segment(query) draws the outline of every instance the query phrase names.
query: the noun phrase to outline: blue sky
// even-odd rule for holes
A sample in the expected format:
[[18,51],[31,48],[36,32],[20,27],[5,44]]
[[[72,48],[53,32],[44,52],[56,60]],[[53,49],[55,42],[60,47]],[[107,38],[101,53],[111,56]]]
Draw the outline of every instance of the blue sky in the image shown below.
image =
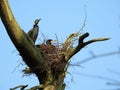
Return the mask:
[[[83,32],[89,32],[90,36],[85,40],[88,40],[94,38],[104,37],[108,37],[112,38],[108,41],[95,43],[88,46],[84,48],[77,54],[71,59],[73,63],[80,62],[78,61],[83,60],[91,56],[89,53],[90,50],[96,54],[100,54],[115,51],[117,51],[120,45],[119,42],[120,42],[119,38],[120,28],[120,10],[119,12],[120,5],[120,1],[118,0],[73,0],[57,0],[59,1],[53,0],[43,0],[45,1],[38,0],[40,1],[34,0],[16,0],[18,1],[9,0],[10,5],[15,17],[22,29],[26,32],[27,32],[32,28],[33,22],[36,18],[40,18],[42,19],[39,24],[40,28],[40,32],[36,43],[39,43],[43,37],[41,33],[44,33],[47,38],[50,38],[55,39],[55,35],[56,33],[58,37],[60,42],[64,42],[64,41],[69,34],[74,32],[79,31],[79,30],[83,24],[84,18],[85,18],[85,14],[84,5],[86,5],[87,13],[87,18],[86,25]],[[67,83],[66,90],[98,90],[109,89],[118,88],[114,86],[109,86],[105,84],[112,81],[99,79],[91,76],[86,76],[83,74],[101,76],[109,78],[120,81],[119,77],[120,76],[116,74],[111,72],[111,70],[114,71],[120,72],[119,70],[120,66],[120,55],[113,55],[115,56],[111,56],[102,58],[94,59],[88,62],[81,64],[84,68],[80,67],[76,67],[70,66],[69,71],[72,75],[68,74],[66,77],[65,81],[66,85]],[[33,75],[26,77],[22,77],[22,69],[26,66],[24,65],[19,65],[22,61],[22,59],[9,38],[1,21],[0,22],[0,29],[1,27],[0,34],[0,51],[1,59],[0,70],[1,72],[0,77],[0,85],[1,85],[0,89],[3,90],[9,90],[10,87],[13,87],[22,84],[29,84],[29,86],[33,86],[38,84],[37,78]]]

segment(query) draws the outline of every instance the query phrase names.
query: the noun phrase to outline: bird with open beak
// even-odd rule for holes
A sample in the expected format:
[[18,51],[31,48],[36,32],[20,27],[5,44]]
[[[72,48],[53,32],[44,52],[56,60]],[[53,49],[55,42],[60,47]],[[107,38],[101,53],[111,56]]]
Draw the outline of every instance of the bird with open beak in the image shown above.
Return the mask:
[[38,24],[41,19],[36,19],[34,22],[33,28],[26,34],[31,38],[34,43],[35,43],[36,40],[39,32],[39,28]]

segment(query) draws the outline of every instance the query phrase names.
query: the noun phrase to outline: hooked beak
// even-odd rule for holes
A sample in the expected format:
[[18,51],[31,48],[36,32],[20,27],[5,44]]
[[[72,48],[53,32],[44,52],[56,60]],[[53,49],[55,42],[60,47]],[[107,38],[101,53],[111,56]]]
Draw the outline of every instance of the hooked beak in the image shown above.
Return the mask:
[[41,19],[36,19],[34,22],[35,25],[37,25]]

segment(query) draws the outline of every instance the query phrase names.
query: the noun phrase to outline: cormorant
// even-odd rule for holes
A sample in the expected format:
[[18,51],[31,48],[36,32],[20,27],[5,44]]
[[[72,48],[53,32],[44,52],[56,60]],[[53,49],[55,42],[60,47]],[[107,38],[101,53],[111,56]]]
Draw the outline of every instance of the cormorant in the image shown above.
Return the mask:
[[33,28],[26,34],[33,40],[34,44],[36,40],[39,32],[39,28],[38,24],[41,19],[36,19],[34,22]]
[[52,45],[54,41],[52,39],[48,39],[46,42],[47,45]]
[[46,46],[47,48],[46,53],[51,54],[57,54],[58,52],[58,48],[56,47],[57,46],[52,44],[56,41],[55,40],[49,39],[46,41]]

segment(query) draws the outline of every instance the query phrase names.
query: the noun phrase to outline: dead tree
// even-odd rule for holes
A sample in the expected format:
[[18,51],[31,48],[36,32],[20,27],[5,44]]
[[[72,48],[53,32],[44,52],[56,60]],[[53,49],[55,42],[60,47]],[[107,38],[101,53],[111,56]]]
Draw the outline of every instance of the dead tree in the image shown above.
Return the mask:
[[[56,46],[49,45],[45,44],[35,45],[35,44],[30,37],[30,36],[25,33],[18,24],[13,15],[9,5],[8,0],[0,0],[0,16],[3,23],[10,38],[13,43],[23,59],[23,60],[26,64],[29,67],[23,70],[25,74],[29,74],[32,73],[36,75],[38,79],[39,83],[39,85],[31,88],[26,90],[64,90],[65,88],[64,78],[65,78],[68,66],[69,66],[69,62],[72,56],[73,56],[83,48],[87,45],[92,43],[95,42],[107,40],[110,38],[102,38],[94,39],[84,42],[84,39],[89,36],[89,33],[86,33],[82,35],[78,32],[74,33],[72,33],[60,47]],[[21,90],[25,90],[25,88],[28,86],[26,85],[20,85],[14,88],[11,88],[11,90],[15,90],[16,88],[20,88]],[[73,42],[77,40],[78,41],[78,45],[74,47],[73,44],[74,44]]]

